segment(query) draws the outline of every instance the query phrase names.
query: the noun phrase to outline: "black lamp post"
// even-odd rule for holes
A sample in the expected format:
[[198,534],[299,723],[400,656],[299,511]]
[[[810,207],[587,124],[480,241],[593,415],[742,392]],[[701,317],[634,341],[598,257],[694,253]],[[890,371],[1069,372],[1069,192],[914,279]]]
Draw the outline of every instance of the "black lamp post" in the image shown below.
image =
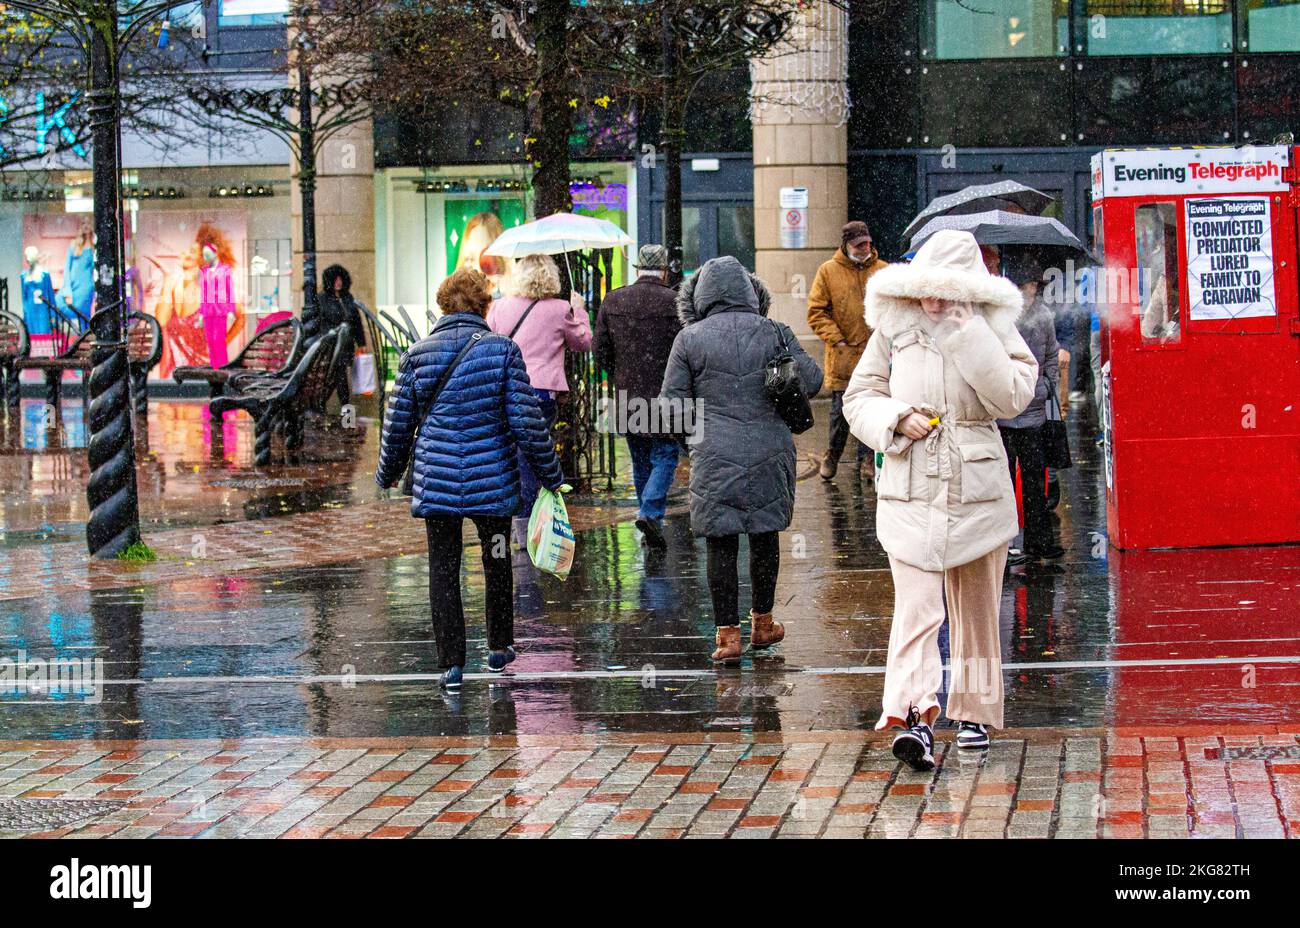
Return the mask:
[[316,238],[314,197],[316,185],[316,163],[314,119],[312,103],[312,74],[309,56],[312,46],[305,29],[309,12],[305,4],[298,9],[299,31],[296,40],[297,54],[299,161],[299,186],[301,199],[302,221],[303,306],[302,315],[304,334],[307,339],[315,339],[320,333],[321,326],[316,281]]
[[124,261],[121,207],[119,44],[117,3],[97,3],[97,16],[90,21],[90,74],[89,109],[92,129],[94,225],[97,243],[96,310],[91,321],[95,341],[89,382],[89,430],[88,455],[91,474],[86,488],[90,510],[86,542],[93,557],[115,557],[140,539],[132,412],[124,321],[125,293],[121,278]]

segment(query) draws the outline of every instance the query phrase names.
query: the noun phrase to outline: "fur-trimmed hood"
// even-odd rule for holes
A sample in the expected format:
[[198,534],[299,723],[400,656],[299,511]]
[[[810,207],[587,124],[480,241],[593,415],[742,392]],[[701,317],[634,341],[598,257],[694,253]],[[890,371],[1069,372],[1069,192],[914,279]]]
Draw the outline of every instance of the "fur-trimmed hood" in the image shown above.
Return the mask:
[[758,277],[752,274],[734,257],[726,256],[709,260],[693,276],[682,283],[677,298],[677,314],[683,326],[698,322],[716,311],[745,311],[767,316],[771,303],[770,292]]
[[879,270],[869,281],[864,299],[867,325],[891,338],[914,325],[918,316],[924,318],[919,301],[924,297],[971,303],[975,312],[983,316],[994,331],[1004,333],[1012,330],[1024,307],[1022,294],[1010,280],[990,274],[984,264],[978,243],[969,232],[942,229],[927,240],[909,264],[890,265]]

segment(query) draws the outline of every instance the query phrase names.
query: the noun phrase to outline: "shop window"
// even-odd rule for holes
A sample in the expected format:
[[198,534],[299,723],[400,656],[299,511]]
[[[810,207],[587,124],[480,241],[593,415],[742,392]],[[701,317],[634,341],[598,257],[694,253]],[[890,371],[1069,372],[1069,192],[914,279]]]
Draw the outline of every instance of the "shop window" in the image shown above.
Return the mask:
[[[712,255],[701,258],[701,231],[703,212],[701,207],[684,206],[682,210],[682,232],[683,268],[689,273],[696,269]],[[664,226],[663,221],[663,213],[661,208],[658,236],[662,238]]]
[[701,230],[702,208],[688,206],[683,208],[682,217],[683,263],[685,268],[692,269],[697,268],[703,263],[701,259]]
[[203,5],[198,2],[194,2],[175,7],[168,12],[167,19],[172,30],[185,31],[199,25],[204,21],[205,15]]
[[1187,144],[1189,140],[1229,139],[1233,126],[1234,68],[1206,67],[1206,60],[1192,57],[1175,58],[1141,57],[1090,60],[1076,76],[1075,91],[1079,136],[1076,141],[1089,145],[1105,146]]
[[1139,206],[1135,209],[1136,262],[1138,298],[1141,334],[1145,345],[1165,345],[1181,343],[1181,312],[1176,209],[1173,203],[1156,203]]
[[718,223],[718,254],[735,256],[744,266],[752,271],[755,267],[755,241],[754,214],[752,205],[743,206],[720,206],[717,211]]
[[[435,310],[435,293],[443,280],[460,267],[476,268],[488,276],[495,297],[511,293],[513,261],[486,253],[501,233],[528,222],[527,183],[517,165],[504,164],[475,169],[452,169],[418,173],[413,169],[378,173],[383,180],[377,189],[377,212],[380,220],[376,233],[376,304],[388,311],[400,306],[416,320]],[[575,179],[571,187],[576,212],[605,219],[626,230],[627,224],[627,187],[630,165],[574,165]],[[627,277],[625,255],[616,248],[608,287],[622,286]]]
[[1239,0],[1239,22],[1241,30],[1241,47],[1251,52],[1287,52],[1300,51],[1300,0]]
[[284,22],[288,11],[288,0],[221,0],[218,21],[220,27],[258,26],[274,26]]
[[922,56],[940,60],[1049,57],[1065,55],[1068,48],[1069,20],[1069,0],[982,0],[977,4],[958,3],[953,0],[929,0],[923,7],[924,14]]
[[1295,111],[1294,88],[1300,86],[1300,59],[1293,55],[1257,56],[1248,59],[1249,66],[1236,68],[1236,97],[1241,141],[1266,144],[1280,134],[1295,130]]
[[[1073,115],[1070,87],[1071,73],[1052,60],[1033,61],[972,61],[936,63],[927,66],[921,80],[924,101],[920,143],[937,148],[950,144],[959,147],[1016,147],[1061,145],[1073,135]],[[1026,88],[1032,88],[1034,105],[1007,105],[1007,101],[1025,97]],[[978,88],[978,92],[954,92],[954,88]]]
[[248,273],[247,294],[247,314],[257,319],[291,308],[293,299],[292,286],[292,259],[291,240],[287,238],[258,239],[248,240],[246,264]]
[[1096,56],[1126,56],[1171,55],[1224,52],[1231,50],[1232,12],[1230,0],[1089,0],[1085,5],[1088,54]]
[[850,148],[896,148],[913,145],[920,134],[917,122],[921,107],[920,68],[915,60],[894,61],[886,59],[850,68],[848,78],[849,93],[853,104],[850,111],[848,128]]

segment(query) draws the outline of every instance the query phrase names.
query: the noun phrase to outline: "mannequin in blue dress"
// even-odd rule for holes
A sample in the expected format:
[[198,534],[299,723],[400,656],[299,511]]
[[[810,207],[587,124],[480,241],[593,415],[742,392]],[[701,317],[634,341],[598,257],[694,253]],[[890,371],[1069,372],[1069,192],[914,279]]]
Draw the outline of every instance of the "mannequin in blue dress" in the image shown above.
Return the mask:
[[39,264],[39,249],[34,246],[28,246],[24,253],[26,268],[21,278],[23,315],[30,336],[47,336],[51,334],[51,308],[54,304],[55,297],[50,274]]
[[72,308],[76,313],[64,312],[75,320],[78,326],[83,329],[91,314],[94,297],[94,259],[93,233],[88,224],[83,225],[68,249],[60,298],[65,306]]

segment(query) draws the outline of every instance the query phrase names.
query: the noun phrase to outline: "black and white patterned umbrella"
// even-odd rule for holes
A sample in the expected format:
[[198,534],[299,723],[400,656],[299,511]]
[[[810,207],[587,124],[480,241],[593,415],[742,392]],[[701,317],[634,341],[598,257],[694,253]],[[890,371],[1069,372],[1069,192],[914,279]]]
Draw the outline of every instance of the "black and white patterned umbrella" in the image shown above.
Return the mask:
[[913,253],[932,235],[946,228],[970,232],[979,244],[1000,246],[1015,245],[1035,246],[1046,249],[1059,250],[1062,259],[1071,257],[1086,261],[1093,260],[1083,243],[1064,225],[1051,217],[1034,216],[997,210],[991,210],[983,213],[938,216],[922,227],[911,240],[910,249]]
[[914,219],[903,233],[904,240],[911,237],[930,220],[937,216],[979,213],[1010,207],[1010,211],[1038,216],[1055,201],[1051,196],[1013,180],[1007,180],[989,184],[969,186],[956,192],[935,198]]

